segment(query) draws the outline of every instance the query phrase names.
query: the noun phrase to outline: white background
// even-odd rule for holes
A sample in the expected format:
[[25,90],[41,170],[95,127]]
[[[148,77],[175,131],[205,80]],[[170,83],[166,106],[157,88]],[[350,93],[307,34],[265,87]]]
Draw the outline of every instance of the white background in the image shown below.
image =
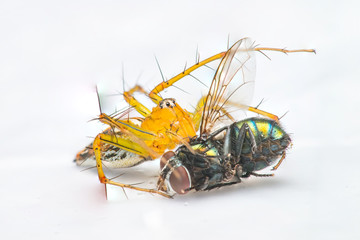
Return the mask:
[[[67,237],[87,239],[180,239],[192,238],[219,239],[360,239],[360,209],[359,118],[360,63],[359,38],[360,21],[358,1],[176,1],[99,1],[64,0],[60,1],[0,1],[0,93],[1,115],[0,231],[3,239],[63,239]],[[150,89],[162,80],[154,59],[156,54],[167,79],[183,70],[185,62],[193,63],[197,46],[202,59],[226,49],[228,34],[232,43],[243,37],[250,37],[262,46],[296,48],[316,48],[317,54],[292,54],[268,53],[272,61],[258,53],[257,76],[254,105],[265,98],[261,107],[280,116],[289,111],[282,121],[287,131],[292,134],[294,145],[274,178],[251,178],[239,185],[214,191],[178,196],[171,200],[152,195],[127,191],[129,199],[111,202],[105,200],[104,188],[98,181],[95,170],[83,171],[72,162],[76,153],[92,140],[86,136],[93,137],[105,127],[95,122],[87,122],[99,113],[94,85],[117,86],[113,93],[122,92],[122,65],[124,65],[126,86],[133,86],[136,82]],[[156,174],[158,162],[154,166],[144,164],[129,172],[134,176],[143,171],[143,176]],[[187,88],[192,87],[192,80],[187,78]],[[188,99],[183,92],[178,102]]]

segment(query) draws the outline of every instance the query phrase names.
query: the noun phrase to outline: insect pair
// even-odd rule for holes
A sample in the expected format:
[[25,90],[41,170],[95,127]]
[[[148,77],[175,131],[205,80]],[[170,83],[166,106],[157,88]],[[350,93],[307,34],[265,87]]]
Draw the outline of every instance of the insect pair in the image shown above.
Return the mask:
[[[277,116],[248,105],[244,99],[244,95],[252,95],[244,91],[252,91],[255,79],[255,52],[270,51],[276,51],[285,53],[298,52],[314,52],[314,50],[288,50],[276,48],[265,48],[255,47],[250,39],[245,38],[236,42],[228,51],[217,54],[196,64],[174,77],[157,85],[152,91],[146,92],[141,86],[136,86],[123,94],[124,98],[142,117],[138,118],[127,118],[120,116],[101,113],[99,117],[100,121],[110,126],[107,130],[97,135],[93,143],[76,155],[76,162],[80,164],[85,161],[95,160],[99,178],[102,183],[158,194],[169,198],[173,192],[184,194],[193,189],[198,190],[207,190],[240,182],[242,178],[252,176],[270,176],[255,173],[277,162],[275,170],[285,157],[285,152],[291,142],[290,138],[280,126]],[[193,113],[181,108],[174,98],[161,98],[159,93],[199,68],[217,59],[221,59],[207,95],[202,97],[198,102]],[[132,167],[144,161],[161,158],[160,162],[161,168],[157,189],[148,189],[118,182],[106,177],[102,166],[118,168]],[[143,93],[151,99],[156,105],[151,111],[133,97],[135,92]],[[261,115],[267,118],[253,118],[237,121],[235,114],[240,110],[250,111]],[[175,152],[167,151],[180,146]]]

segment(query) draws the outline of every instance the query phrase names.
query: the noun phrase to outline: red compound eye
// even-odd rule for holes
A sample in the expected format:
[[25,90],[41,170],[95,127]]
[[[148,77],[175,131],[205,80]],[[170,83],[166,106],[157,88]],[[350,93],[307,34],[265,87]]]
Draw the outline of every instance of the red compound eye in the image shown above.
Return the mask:
[[185,167],[181,166],[179,167],[177,167],[171,174],[169,179],[170,183],[171,186],[176,193],[181,194],[185,194],[187,193],[186,189],[188,189],[191,187],[191,183],[189,174]]
[[164,169],[163,168],[169,159],[175,155],[175,153],[171,151],[164,153],[161,158],[160,161],[160,169]]

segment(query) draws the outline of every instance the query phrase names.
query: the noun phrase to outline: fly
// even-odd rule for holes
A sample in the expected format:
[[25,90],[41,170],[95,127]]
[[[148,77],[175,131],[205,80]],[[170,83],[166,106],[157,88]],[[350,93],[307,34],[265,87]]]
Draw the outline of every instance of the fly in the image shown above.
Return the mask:
[[222,128],[207,136],[192,139],[190,142],[190,148],[183,146],[179,147],[175,153],[171,152],[167,152],[162,159],[162,170],[159,178],[158,185],[159,190],[169,193],[174,192],[180,194],[185,194],[194,188],[196,191],[205,190],[209,190],[220,187],[240,183],[242,178],[246,178],[250,176],[260,176],[262,177],[273,176],[273,174],[260,174],[256,172],[274,165],[273,170],[277,169],[286,155],[286,151],[291,144],[291,140],[289,136],[283,129],[278,122],[270,119],[262,118],[249,118],[232,124]]

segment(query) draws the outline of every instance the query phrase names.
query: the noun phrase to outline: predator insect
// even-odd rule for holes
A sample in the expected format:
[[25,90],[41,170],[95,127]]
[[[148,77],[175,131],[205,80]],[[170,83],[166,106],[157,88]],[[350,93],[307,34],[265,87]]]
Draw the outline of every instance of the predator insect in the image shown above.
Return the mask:
[[[159,158],[166,150],[170,150],[179,145],[189,146],[189,142],[197,136],[196,131],[200,130],[200,136],[211,133],[220,124],[224,124],[228,122],[235,122],[233,111],[241,109],[257,113],[277,121],[277,116],[247,105],[243,100],[244,92],[240,91],[247,86],[250,90],[254,84],[255,76],[255,52],[270,51],[276,51],[285,53],[300,52],[315,52],[311,49],[289,50],[274,48],[266,48],[254,47],[251,39],[245,38],[235,43],[228,51],[220,53],[197,63],[176,76],[161,83],[148,93],[141,86],[136,86],[123,94],[125,99],[133,109],[143,116],[136,121],[120,116],[101,113],[98,119],[111,127],[97,135],[93,143],[78,153],[75,160],[79,165],[87,161],[95,160],[99,178],[101,183],[114,185],[158,194],[169,197],[166,192],[153,189],[147,189],[117,182],[106,177],[102,166],[118,168],[132,167],[142,162]],[[194,112],[190,112],[180,107],[174,98],[162,98],[158,94],[195,70],[217,59],[222,59],[211,85],[209,93],[198,101]],[[151,111],[133,97],[135,92],[143,93],[151,99],[156,105]],[[134,123],[140,120],[141,124]]]

